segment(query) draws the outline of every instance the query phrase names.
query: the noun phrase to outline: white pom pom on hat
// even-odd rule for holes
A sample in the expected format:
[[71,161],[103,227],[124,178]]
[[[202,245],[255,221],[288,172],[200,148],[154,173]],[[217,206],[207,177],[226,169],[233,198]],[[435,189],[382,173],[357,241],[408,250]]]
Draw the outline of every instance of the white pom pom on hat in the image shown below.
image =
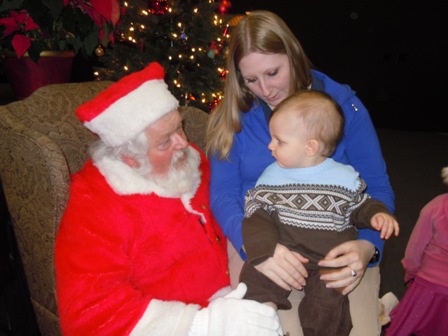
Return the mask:
[[114,83],[91,100],[80,106],[76,111],[76,115],[86,128],[95,133],[109,146],[118,146],[127,142],[136,136],[150,125],[179,106],[177,99],[172,95],[164,81],[165,72],[162,66],[154,61],[142,70],[126,76]]

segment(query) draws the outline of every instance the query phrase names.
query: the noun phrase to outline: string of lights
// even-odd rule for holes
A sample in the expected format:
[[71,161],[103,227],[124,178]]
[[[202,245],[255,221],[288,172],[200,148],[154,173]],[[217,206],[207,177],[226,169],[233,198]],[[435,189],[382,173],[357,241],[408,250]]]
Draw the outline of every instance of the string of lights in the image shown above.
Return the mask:
[[227,9],[231,6],[230,1],[198,0],[154,0],[146,1],[136,0],[120,2],[121,13],[120,20],[115,29],[115,43],[105,46],[99,45],[96,51],[101,66],[95,68],[95,77],[99,80],[116,80],[132,72],[143,69],[149,62],[156,61],[162,64],[166,71],[166,80],[170,89],[179,100],[181,105],[192,105],[209,112],[221,100],[224,81],[226,75],[225,64],[226,50],[229,37],[229,23],[233,16],[226,14]]

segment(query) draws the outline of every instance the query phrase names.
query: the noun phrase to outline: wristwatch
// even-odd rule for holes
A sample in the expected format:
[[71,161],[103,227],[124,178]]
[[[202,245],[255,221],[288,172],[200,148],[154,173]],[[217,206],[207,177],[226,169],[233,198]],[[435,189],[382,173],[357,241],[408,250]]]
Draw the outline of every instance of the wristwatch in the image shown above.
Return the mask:
[[379,261],[380,254],[379,250],[375,247],[375,250],[373,255],[369,262],[371,264],[375,263]]

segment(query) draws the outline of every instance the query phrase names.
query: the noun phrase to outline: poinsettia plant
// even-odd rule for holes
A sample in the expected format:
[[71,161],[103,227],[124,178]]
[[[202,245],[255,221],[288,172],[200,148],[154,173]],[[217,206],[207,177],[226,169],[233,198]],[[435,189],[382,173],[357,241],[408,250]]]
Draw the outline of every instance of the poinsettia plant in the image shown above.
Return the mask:
[[113,30],[120,16],[118,0],[3,0],[0,5],[0,52],[14,52],[19,59],[26,53],[37,63],[42,51],[59,51],[72,50],[76,53],[85,56],[91,56],[100,43],[104,46],[113,41]]

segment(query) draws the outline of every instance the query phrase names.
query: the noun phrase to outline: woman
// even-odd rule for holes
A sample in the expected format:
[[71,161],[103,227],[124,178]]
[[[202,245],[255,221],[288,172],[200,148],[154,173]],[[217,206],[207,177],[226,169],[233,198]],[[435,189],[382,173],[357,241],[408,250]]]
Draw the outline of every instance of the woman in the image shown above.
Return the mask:
[[[354,166],[369,186],[366,191],[373,197],[385,203],[390,211],[394,212],[394,195],[389,180],[377,135],[367,110],[349,86],[338,83],[319,71],[314,70],[299,42],[283,20],[273,13],[266,11],[253,11],[239,22],[232,32],[227,63],[228,74],[226,80],[224,98],[212,113],[207,131],[207,152],[211,161],[211,204],[213,212],[223,230],[244,261],[245,255],[242,244],[241,226],[244,214],[244,197],[247,190],[253,188],[262,171],[274,161],[268,148],[270,140],[268,121],[273,108],[291,94],[301,89],[313,89],[323,91],[333,97],[343,109],[345,120],[345,131],[342,139],[331,157],[336,161]],[[370,229],[361,229],[357,240],[346,242],[331,250],[319,264],[324,267],[334,267],[340,270],[321,276],[331,288],[345,287],[342,294],[349,294],[353,324],[352,335],[379,335],[381,330],[378,318],[377,302],[380,278],[378,265],[384,243],[377,232]],[[305,286],[307,273],[302,264],[308,261],[297,253],[290,252],[283,245],[277,245],[273,256],[257,266],[258,270],[285,289],[293,288],[300,290]],[[284,326],[284,331],[295,332],[295,326]],[[292,291],[299,301],[302,293]]]

